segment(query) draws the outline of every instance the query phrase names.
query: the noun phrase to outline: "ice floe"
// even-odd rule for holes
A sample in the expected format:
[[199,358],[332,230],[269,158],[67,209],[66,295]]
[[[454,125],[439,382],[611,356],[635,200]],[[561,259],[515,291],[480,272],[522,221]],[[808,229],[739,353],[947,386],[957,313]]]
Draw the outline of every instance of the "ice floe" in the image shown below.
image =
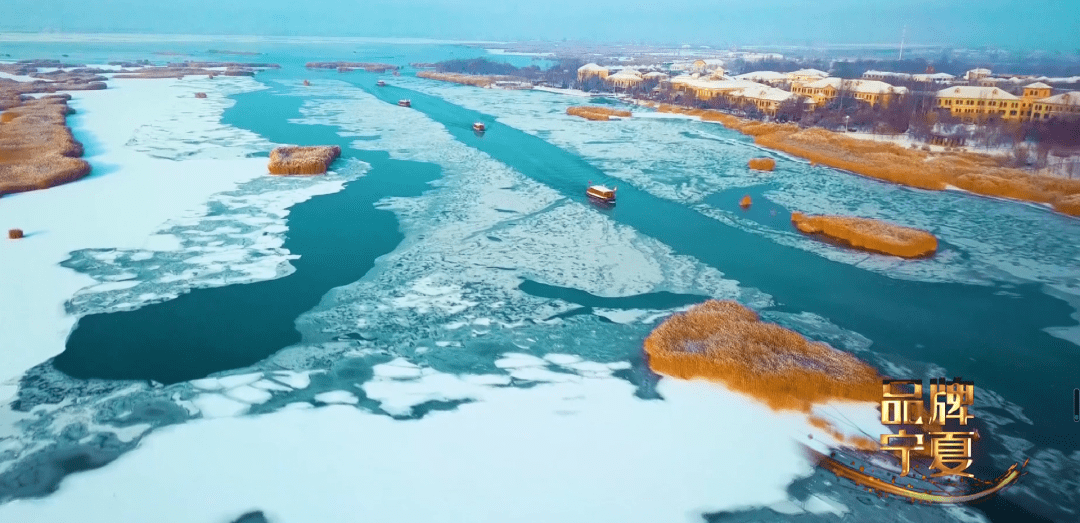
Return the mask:
[[[211,195],[231,190],[265,173],[265,160],[245,156],[269,145],[249,132],[216,123],[229,102],[224,95],[261,88],[252,78],[224,77],[213,81],[139,80],[111,80],[109,90],[72,92],[71,106],[78,112],[68,119],[76,137],[86,144],[86,158],[95,170],[84,180],[44,190],[5,196],[0,207],[0,225],[23,228],[28,233],[25,241],[0,243],[0,263],[5,273],[21,275],[0,281],[0,296],[22,296],[21,305],[0,317],[0,346],[20,348],[0,352],[0,398],[8,398],[15,390],[11,380],[27,369],[60,352],[76,318],[66,313],[64,303],[80,289],[97,283],[91,277],[59,266],[71,252],[86,249],[143,249],[163,224],[170,220],[200,212]],[[163,159],[163,151],[178,151],[193,142],[216,150],[211,155],[188,149],[185,162]],[[212,93],[214,100],[194,99],[195,89]],[[132,291],[106,285],[110,292]],[[103,197],[113,204],[102,206]]]
[[[795,442],[829,437],[812,428],[801,415],[778,414],[713,384],[663,379],[659,387],[663,401],[637,399],[626,381],[609,378],[587,378],[573,382],[543,383],[530,388],[478,386],[468,392],[478,400],[413,421],[398,421],[346,406],[288,409],[261,416],[196,421],[154,432],[141,440],[139,449],[107,467],[70,476],[51,497],[0,505],[0,519],[15,521],[52,521],[77,513],[87,522],[144,519],[165,522],[222,521],[256,508],[273,520],[355,521],[358,515],[371,520],[434,520],[505,521],[508,505],[518,521],[593,521],[598,513],[617,521],[684,521],[704,513],[747,506],[776,504],[787,500],[786,485],[814,470]],[[418,393],[432,384],[442,391],[444,383],[425,382],[435,374],[417,379],[417,389],[384,390],[388,396],[402,396],[406,404],[429,397]],[[845,512],[834,500],[811,499],[799,509],[818,514]],[[730,430],[730,424],[754,419],[755,431]],[[356,399],[345,391],[323,402]],[[207,503],[189,503],[193,498],[213,500]],[[139,489],[123,488],[137,482]]]
[[902,187],[839,171],[770,151],[779,160],[776,171],[768,175],[767,202],[786,210],[830,214],[846,214],[879,219],[930,230],[943,242],[936,257],[915,263],[889,257],[842,250],[804,237],[791,230],[764,226],[740,217],[733,204],[726,209],[704,204],[709,195],[728,189],[763,184],[763,176],[746,169],[746,161],[762,152],[749,138],[714,123],[680,122],[654,118],[631,118],[615,126],[601,125],[564,115],[564,109],[581,101],[552,92],[487,90],[410,77],[399,84],[496,117],[500,122],[535,135],[578,154],[610,175],[622,179],[656,196],[694,205],[708,215],[731,225],[836,260],[895,277],[933,281],[980,283],[1005,280],[1041,282],[1080,288],[1076,261],[1080,256],[1080,246],[1070,239],[1080,234],[1080,221],[1034,206],[996,199]]

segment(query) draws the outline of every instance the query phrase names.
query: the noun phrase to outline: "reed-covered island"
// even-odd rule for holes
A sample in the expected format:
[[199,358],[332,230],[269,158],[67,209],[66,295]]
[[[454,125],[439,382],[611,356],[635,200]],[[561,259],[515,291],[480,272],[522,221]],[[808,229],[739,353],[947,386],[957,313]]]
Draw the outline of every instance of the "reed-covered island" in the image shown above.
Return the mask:
[[60,94],[22,101],[20,105],[0,114],[0,195],[48,188],[80,179],[90,173],[91,165],[80,158],[83,154],[83,145],[75,139],[66,123],[66,116],[72,112],[67,103],[71,95]]
[[313,175],[326,173],[331,163],[340,156],[341,150],[339,146],[282,146],[275,148],[271,153],[268,167],[270,174],[281,175]]
[[709,300],[668,318],[645,339],[644,346],[650,368],[657,373],[683,379],[701,378],[722,383],[732,390],[748,395],[776,409],[809,411],[813,404],[836,400],[875,401],[881,397],[881,378],[875,369],[851,355],[819,342],[814,342],[793,331],[772,323],[763,322],[754,311],[734,301]]
[[589,120],[600,121],[606,121],[611,119],[611,117],[627,118],[633,116],[630,111],[597,106],[573,106],[566,109],[568,115],[578,116]]

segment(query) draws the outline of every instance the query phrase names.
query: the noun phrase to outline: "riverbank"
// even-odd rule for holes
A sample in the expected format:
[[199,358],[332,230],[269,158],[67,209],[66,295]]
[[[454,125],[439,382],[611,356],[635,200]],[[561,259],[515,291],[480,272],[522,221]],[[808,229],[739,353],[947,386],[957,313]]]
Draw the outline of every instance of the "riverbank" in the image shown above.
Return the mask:
[[[0,242],[0,255],[7,273],[19,276],[0,280],[0,296],[19,296],[21,304],[0,315],[0,346],[19,349],[0,351],[0,402],[16,391],[18,377],[30,368],[62,352],[76,318],[65,311],[65,304],[81,289],[100,283],[86,275],[60,266],[73,252],[85,249],[167,251],[180,249],[180,238],[157,233],[168,220],[204,213],[209,196],[236,188],[238,184],[266,175],[266,159],[247,156],[268,150],[271,145],[247,132],[219,123],[230,93],[259,89],[261,85],[248,77],[229,78],[110,80],[110,89],[73,92],[69,103],[77,112],[68,119],[75,138],[85,144],[85,159],[95,166],[92,174],[75,182],[43,190],[6,195],[0,208],[0,229],[18,227],[26,231],[23,240]],[[193,92],[209,92],[212,96],[205,100],[195,100]]]
[[936,252],[938,245],[936,237],[926,231],[896,225],[873,219],[844,216],[806,215],[796,212],[791,215],[792,222],[800,232],[815,235],[821,235],[856,249],[908,258],[918,258],[930,256]]
[[583,118],[588,120],[599,121],[609,121],[612,117],[621,118],[628,118],[633,115],[630,111],[614,109],[613,108],[594,106],[573,106],[566,109],[566,114]]
[[705,379],[723,384],[730,389],[747,395],[777,410],[789,409],[811,412],[813,405],[836,401],[873,402],[880,396],[880,377],[874,368],[852,356],[822,343],[808,340],[800,334],[775,324],[762,321],[754,311],[734,301],[709,300],[668,318],[644,340],[649,367],[655,372],[682,379]]
[[498,86],[503,88],[518,89],[533,89],[532,83],[524,78],[514,76],[496,75],[478,75],[429,71],[421,71],[416,73],[416,77],[484,88],[490,88]]
[[1063,214],[1080,217],[1080,181],[1036,175],[1019,169],[1003,167],[1000,159],[971,153],[959,152],[936,153],[901,147],[892,143],[879,143],[852,138],[820,128],[800,129],[797,125],[757,122],[712,110],[686,108],[664,104],[656,106],[657,111],[695,116],[704,121],[713,121],[753,137],[756,144],[790,154],[816,163],[893,183],[929,190],[959,189],[984,196],[999,197],[1044,204]]
[[71,110],[67,104],[70,95],[49,95],[43,98],[23,101],[18,107],[0,113],[0,197],[6,194],[43,189],[74,181],[91,173],[91,165],[80,158],[84,153],[83,145],[74,138],[66,120]]

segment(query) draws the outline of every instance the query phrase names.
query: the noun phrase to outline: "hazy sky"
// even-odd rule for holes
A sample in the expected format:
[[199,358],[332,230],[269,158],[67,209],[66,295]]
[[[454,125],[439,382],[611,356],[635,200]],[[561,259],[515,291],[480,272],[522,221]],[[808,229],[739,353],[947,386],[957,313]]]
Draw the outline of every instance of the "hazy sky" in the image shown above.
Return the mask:
[[819,0],[798,2],[775,0],[379,0],[368,1],[282,0],[3,0],[6,6],[0,19],[0,31],[114,32],[418,37],[495,40],[560,39],[700,44],[718,46],[766,44],[884,43],[899,42],[903,27],[907,25],[908,42],[972,47],[985,45],[1021,49],[1045,49],[1076,53],[1080,48],[1080,16],[1076,0],[1032,0],[1026,1],[982,0]]

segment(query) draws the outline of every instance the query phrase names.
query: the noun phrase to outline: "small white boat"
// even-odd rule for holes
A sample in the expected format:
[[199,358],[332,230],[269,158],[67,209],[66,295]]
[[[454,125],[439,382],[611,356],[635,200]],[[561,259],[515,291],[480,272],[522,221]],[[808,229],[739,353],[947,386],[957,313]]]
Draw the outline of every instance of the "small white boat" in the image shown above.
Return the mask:
[[381,87],[386,86],[386,85],[385,81],[381,80],[378,80],[377,82],[377,86]]
[[411,107],[411,101],[407,99],[402,99],[397,102],[398,105],[402,107]]
[[482,133],[486,131],[486,125],[480,122],[475,122],[472,127],[474,131]]

